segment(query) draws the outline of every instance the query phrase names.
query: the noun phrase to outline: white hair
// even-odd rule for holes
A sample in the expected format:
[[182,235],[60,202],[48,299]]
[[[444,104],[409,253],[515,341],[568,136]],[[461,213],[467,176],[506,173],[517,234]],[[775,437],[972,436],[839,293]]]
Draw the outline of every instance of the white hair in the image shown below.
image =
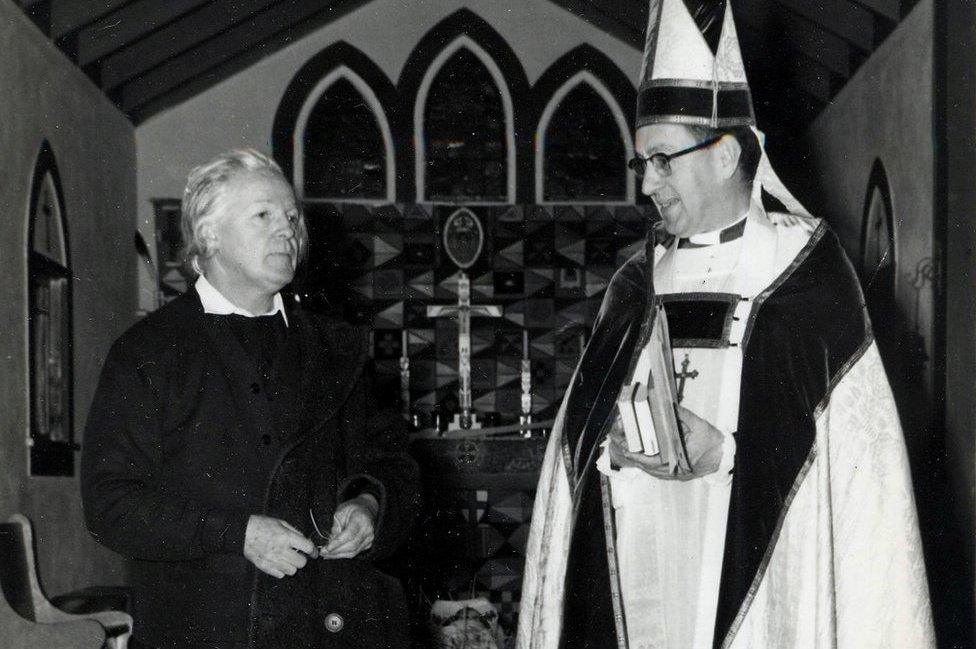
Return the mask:
[[[192,169],[188,175],[182,201],[181,229],[184,246],[184,257],[196,272],[201,273],[200,264],[212,255],[213,251],[202,236],[203,227],[214,223],[223,216],[220,204],[224,188],[238,174],[245,171],[265,174],[279,179],[291,186],[278,164],[265,154],[250,148],[231,150],[221,154],[209,161]],[[298,243],[298,262],[306,257],[308,238],[304,217],[300,210],[296,231]]]

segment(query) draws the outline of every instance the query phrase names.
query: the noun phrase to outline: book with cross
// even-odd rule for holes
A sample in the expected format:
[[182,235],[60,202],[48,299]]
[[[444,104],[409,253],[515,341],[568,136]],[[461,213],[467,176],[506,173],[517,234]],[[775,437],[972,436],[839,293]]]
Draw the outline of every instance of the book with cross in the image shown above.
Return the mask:
[[685,473],[691,470],[685,451],[675,407],[678,400],[678,392],[675,385],[675,375],[666,314],[662,305],[658,301],[652,309],[649,335],[634,370],[631,380],[622,387],[617,403],[629,451],[658,457],[674,473]]

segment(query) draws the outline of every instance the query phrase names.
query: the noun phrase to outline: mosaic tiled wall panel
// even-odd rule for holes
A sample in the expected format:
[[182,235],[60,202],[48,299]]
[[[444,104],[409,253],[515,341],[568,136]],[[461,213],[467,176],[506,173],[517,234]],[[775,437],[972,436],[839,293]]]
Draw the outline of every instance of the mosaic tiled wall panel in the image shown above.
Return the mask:
[[426,615],[425,607],[437,598],[454,600],[481,597],[491,602],[499,612],[501,625],[507,635],[513,634],[517,624],[527,543],[538,472],[544,456],[546,439],[535,438],[508,440],[417,440],[411,446],[411,452],[420,464],[424,487],[424,505],[410,549],[413,576],[408,581],[408,592],[422,592],[422,601],[415,614],[422,618]]
[[[472,322],[472,385],[475,410],[505,424],[519,412],[523,330],[528,332],[533,382],[533,412],[540,418],[552,417],[590,330],[608,282],[616,268],[641,247],[654,209],[644,206],[510,206],[498,207],[468,206],[483,223],[486,241],[478,261],[469,271],[473,303],[502,305],[505,316],[499,319],[475,318]],[[427,414],[436,407],[450,414],[457,409],[457,322],[450,319],[431,319],[426,316],[427,305],[457,303],[457,270],[442,249],[441,226],[459,205],[387,205],[378,207],[315,204],[306,206],[312,242],[311,280],[341,303],[348,319],[373,325],[373,353],[379,373],[396,395],[404,329],[407,333],[410,362],[410,395],[413,409]]]

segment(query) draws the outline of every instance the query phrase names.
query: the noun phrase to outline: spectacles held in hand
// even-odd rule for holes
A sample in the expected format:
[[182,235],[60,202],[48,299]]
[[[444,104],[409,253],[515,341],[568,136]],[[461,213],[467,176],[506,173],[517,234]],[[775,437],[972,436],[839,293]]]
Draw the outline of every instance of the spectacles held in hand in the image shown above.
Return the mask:
[[323,544],[314,546],[313,554],[309,555],[311,559],[317,559],[320,555],[324,553],[327,546],[330,540],[330,536],[322,532],[318,526],[312,510],[313,509],[309,508],[309,515],[314,529],[319,538],[323,540]]

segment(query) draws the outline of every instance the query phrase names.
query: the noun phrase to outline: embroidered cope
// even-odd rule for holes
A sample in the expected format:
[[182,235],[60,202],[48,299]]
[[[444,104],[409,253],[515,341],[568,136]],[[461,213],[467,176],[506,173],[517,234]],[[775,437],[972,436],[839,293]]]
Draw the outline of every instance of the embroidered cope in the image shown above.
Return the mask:
[[[527,550],[517,645],[524,649],[575,649],[579,647],[756,649],[777,646],[811,649],[846,649],[895,646],[934,647],[934,636],[915,506],[903,437],[855,276],[834,235],[819,219],[767,213],[754,202],[742,238],[705,247],[658,247],[635,256],[613,278],[591,337],[556,419],[540,477]],[[612,471],[601,444],[616,421],[616,399],[633,361],[640,366],[640,334],[651,297],[647,265],[653,266],[653,281],[668,316],[677,386],[684,405],[726,434],[721,468],[714,475],[684,482],[657,480],[634,468]]]

